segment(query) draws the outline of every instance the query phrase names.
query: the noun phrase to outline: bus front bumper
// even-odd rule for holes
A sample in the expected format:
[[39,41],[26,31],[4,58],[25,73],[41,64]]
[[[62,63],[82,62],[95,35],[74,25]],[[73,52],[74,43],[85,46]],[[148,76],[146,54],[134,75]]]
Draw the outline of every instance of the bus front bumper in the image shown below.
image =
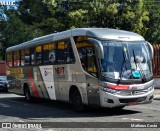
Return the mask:
[[154,97],[154,89],[153,89],[150,91],[144,94],[138,95],[131,95],[125,96],[113,94],[103,91],[100,88],[100,101],[101,107],[107,107],[112,108],[122,106],[128,106],[140,104],[144,104],[151,103]]

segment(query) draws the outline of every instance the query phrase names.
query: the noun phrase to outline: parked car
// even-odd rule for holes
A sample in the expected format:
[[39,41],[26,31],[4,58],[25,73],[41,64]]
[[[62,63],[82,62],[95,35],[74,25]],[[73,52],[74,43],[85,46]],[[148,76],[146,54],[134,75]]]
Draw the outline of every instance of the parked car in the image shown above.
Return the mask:
[[7,92],[8,90],[9,85],[7,79],[7,77],[5,76],[0,76],[0,91],[3,91]]

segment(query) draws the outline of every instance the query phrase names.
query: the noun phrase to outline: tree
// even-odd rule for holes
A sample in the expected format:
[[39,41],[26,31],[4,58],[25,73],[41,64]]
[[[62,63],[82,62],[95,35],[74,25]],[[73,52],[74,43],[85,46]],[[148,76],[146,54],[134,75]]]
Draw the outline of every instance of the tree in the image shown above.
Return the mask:
[[[102,27],[117,28],[136,32],[142,34],[147,30],[144,23],[149,20],[148,14],[149,16],[149,14],[147,10],[143,8],[144,6],[144,0],[132,1],[134,0],[124,0],[126,1],[120,0],[92,0],[92,2],[82,1],[75,2],[75,0],[60,1],[58,2],[55,0],[45,0],[45,1],[48,6],[50,11],[60,19],[59,22],[63,24],[65,22],[66,25],[67,21],[69,21],[65,29],[71,28],[82,27]],[[62,20],[66,19],[63,22]],[[63,17],[63,19],[60,18]]]
[[155,0],[90,0],[84,0],[86,1],[80,0],[23,0],[18,2],[16,8],[11,7],[7,8],[4,6],[0,6],[0,42],[3,46],[0,47],[6,47],[24,42],[32,39],[36,37],[73,28],[88,27],[96,27],[113,28],[131,31],[138,33],[145,37],[149,41],[152,43],[156,43],[160,42],[160,12],[159,8],[160,6],[160,2],[156,2]]
[[146,25],[148,28],[147,32],[144,35],[144,36],[149,42],[157,44],[160,44],[160,23],[159,25],[160,21],[160,1],[152,0],[146,0],[145,3],[145,8],[148,10],[149,14],[149,19],[150,19],[147,23],[146,21]]
[[19,18],[17,14],[17,11],[13,8],[8,8],[5,6],[1,6],[0,9],[1,10],[0,15],[0,31],[1,37],[0,35],[1,51],[2,49],[4,50],[0,52],[4,60],[5,54],[4,52],[7,47],[19,44],[20,43],[25,42],[25,41],[33,39],[35,36],[39,36],[42,35],[40,31],[33,26],[29,26],[23,23]]
[[92,0],[94,1],[89,4],[89,14],[88,14],[90,21],[90,25],[93,27],[104,27],[117,28],[116,21],[116,20],[118,16],[118,7],[120,4],[115,0],[111,1],[107,0]]
[[57,18],[54,14],[54,13],[49,10],[48,6],[45,1],[41,0],[24,0],[19,2],[17,11],[20,19],[22,20],[22,22],[28,25],[34,26],[34,27],[39,29],[40,31],[41,29],[42,34],[45,35],[55,31],[62,28],[62,26],[57,19]]

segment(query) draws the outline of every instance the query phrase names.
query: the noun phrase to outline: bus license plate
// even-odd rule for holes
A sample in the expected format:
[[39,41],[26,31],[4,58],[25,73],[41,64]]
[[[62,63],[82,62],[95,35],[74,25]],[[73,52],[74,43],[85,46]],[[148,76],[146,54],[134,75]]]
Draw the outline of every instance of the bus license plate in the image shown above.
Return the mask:
[[129,101],[128,106],[137,105],[137,102],[130,102]]

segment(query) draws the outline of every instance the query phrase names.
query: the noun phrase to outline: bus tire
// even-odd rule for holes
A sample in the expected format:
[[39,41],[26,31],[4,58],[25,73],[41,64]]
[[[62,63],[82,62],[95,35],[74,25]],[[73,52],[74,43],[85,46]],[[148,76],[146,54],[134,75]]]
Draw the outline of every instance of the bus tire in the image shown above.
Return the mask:
[[84,104],[83,106],[81,95],[78,89],[74,89],[71,94],[71,103],[75,111],[80,112],[82,112],[84,109]]
[[30,91],[28,86],[25,86],[24,91],[24,93],[26,101],[31,102],[33,101],[33,97],[31,96]]

